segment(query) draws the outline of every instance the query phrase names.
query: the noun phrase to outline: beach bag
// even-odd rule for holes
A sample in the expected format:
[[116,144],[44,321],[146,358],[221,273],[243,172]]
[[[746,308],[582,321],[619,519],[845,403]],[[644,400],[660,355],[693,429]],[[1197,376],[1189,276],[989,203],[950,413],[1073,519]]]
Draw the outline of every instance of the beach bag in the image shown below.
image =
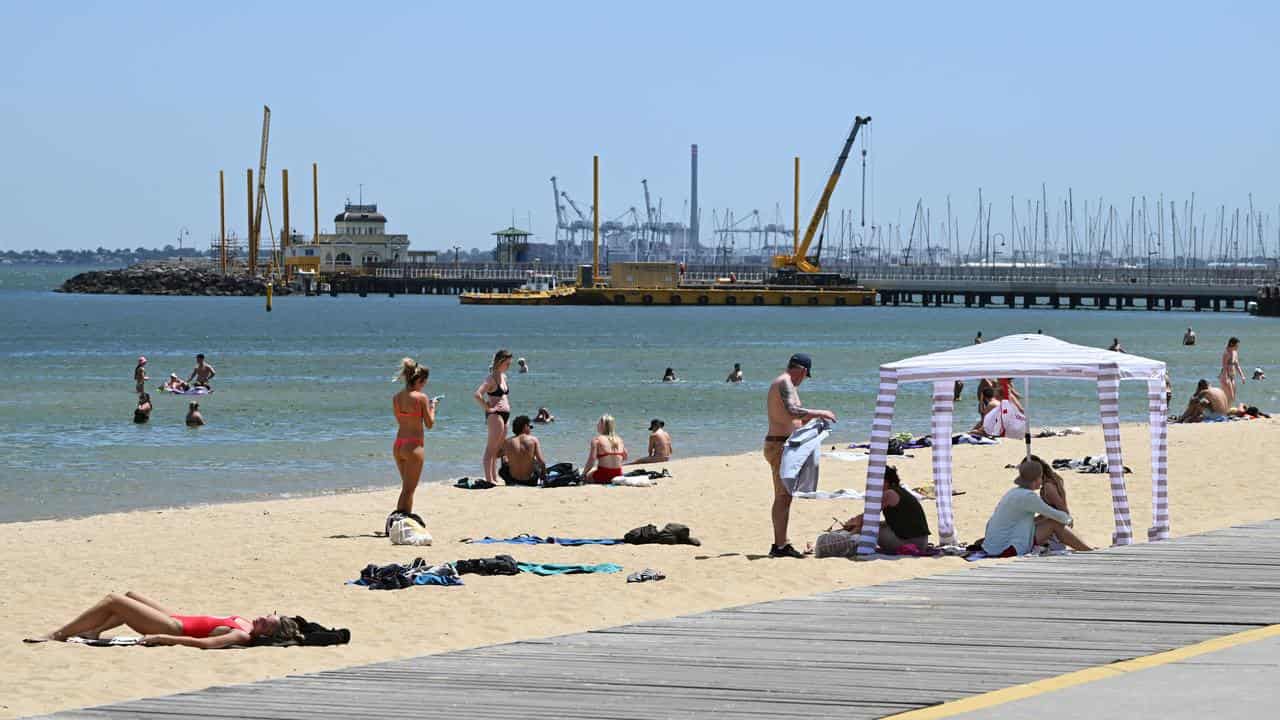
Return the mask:
[[1028,425],[1026,416],[1010,400],[1002,400],[998,407],[989,411],[983,419],[983,430],[992,437],[1023,437],[1027,431]]
[[543,477],[542,487],[549,488],[579,485],[583,482],[581,474],[573,464],[565,462],[566,463],[557,463],[547,468]]
[[395,545],[428,546],[432,544],[432,537],[424,528],[420,530],[407,518],[401,517],[392,522],[388,533],[391,543]]
[[858,542],[859,534],[843,530],[832,530],[819,535],[814,546],[815,557],[819,558],[832,557],[844,557],[851,558],[855,556]]

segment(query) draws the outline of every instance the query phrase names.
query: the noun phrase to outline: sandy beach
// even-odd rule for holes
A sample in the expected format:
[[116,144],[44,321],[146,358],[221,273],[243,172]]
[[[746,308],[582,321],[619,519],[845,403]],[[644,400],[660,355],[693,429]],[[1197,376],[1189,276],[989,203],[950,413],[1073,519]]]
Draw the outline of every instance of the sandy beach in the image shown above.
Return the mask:
[[[966,568],[970,564],[955,558],[856,562],[840,559],[772,560],[764,557],[770,542],[768,471],[758,451],[741,455],[682,459],[666,464],[675,477],[652,488],[585,487],[547,490],[515,488],[468,492],[436,483],[419,488],[416,507],[427,519],[436,544],[425,548],[395,547],[375,536],[396,493],[388,491],[101,515],[81,519],[0,524],[0,551],[5,559],[0,606],[5,621],[0,636],[0,717],[12,717],[476,646],[542,637]],[[108,592],[141,591],[182,612],[254,615],[278,611],[352,629],[350,646],[203,651],[186,648],[95,648],[66,644],[24,645],[21,637],[51,630]],[[1277,420],[1170,427],[1170,489],[1174,536],[1280,516],[1280,490],[1272,480],[1280,466],[1270,447]],[[386,593],[343,584],[368,563],[406,562],[420,555],[435,563],[499,554],[536,562],[617,562],[627,569],[618,575],[465,577],[465,587],[420,587]],[[1006,442],[994,447],[958,447],[954,450],[957,527],[966,542],[981,536],[986,518],[1013,475],[1004,466],[1021,458],[1021,443]],[[530,533],[577,537],[619,537],[630,528],[649,523],[687,523],[703,546],[560,547],[462,544],[460,538]],[[1105,547],[1113,530],[1107,476],[1065,472],[1076,530],[1091,544]],[[1122,429],[1135,534],[1141,541],[1150,522],[1149,451],[1145,424]],[[796,501],[790,539],[801,548],[833,521],[861,511],[861,501]],[[1085,428],[1085,435],[1036,440],[1035,449],[1045,459],[1101,453],[1101,429]],[[822,488],[862,488],[866,464],[829,458],[823,462]],[[909,487],[931,486],[930,453],[892,459]],[[663,570],[667,581],[627,585],[624,574],[647,567]]]

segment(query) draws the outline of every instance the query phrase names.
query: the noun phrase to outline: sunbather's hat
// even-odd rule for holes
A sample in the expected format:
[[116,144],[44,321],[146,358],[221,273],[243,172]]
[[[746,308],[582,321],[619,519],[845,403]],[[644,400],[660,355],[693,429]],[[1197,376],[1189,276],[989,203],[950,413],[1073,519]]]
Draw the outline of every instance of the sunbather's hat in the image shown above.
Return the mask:
[[809,355],[802,353],[797,353],[792,355],[788,363],[788,367],[803,367],[806,371],[806,377],[812,377],[811,366],[812,368],[812,361]]
[[659,419],[655,418],[650,421],[649,427],[649,431],[654,431],[660,428],[664,427],[665,423]]

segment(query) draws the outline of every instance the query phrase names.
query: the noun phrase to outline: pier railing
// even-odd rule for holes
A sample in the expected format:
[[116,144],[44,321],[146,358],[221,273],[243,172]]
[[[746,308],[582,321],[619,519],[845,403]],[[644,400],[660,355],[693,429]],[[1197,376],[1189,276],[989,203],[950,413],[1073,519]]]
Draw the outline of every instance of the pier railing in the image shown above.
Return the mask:
[[[1024,266],[1020,267],[918,266],[852,266],[840,270],[867,285],[878,281],[936,281],[1018,283],[1070,283],[1136,285],[1258,286],[1276,284],[1278,277],[1276,269],[1258,268],[1142,268],[1124,267],[1104,268]],[[552,274],[561,282],[578,280],[578,264],[546,264],[452,263],[442,262],[437,264],[399,264],[371,267],[374,277],[414,279],[523,281],[533,274]],[[766,269],[758,265],[707,266],[691,264],[681,276],[685,282],[712,282],[731,276],[744,283],[761,283],[767,278]],[[608,268],[602,268],[602,274],[608,276]]]

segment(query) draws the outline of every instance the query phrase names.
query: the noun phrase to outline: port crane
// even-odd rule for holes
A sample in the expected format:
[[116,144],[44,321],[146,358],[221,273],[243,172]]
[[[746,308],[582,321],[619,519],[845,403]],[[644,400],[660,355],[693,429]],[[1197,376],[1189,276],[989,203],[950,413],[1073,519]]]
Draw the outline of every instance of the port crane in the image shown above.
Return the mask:
[[860,128],[872,120],[869,116],[856,116],[851,130],[836,161],[835,165],[807,227],[803,239],[793,254],[779,254],[774,256],[772,264],[778,275],[780,280],[800,280],[797,276],[801,274],[808,275],[804,280],[821,284],[834,279],[821,272],[819,259],[807,254],[819,227],[822,223],[828,210],[830,200]]
[[263,113],[263,120],[260,151],[260,160],[257,181],[256,206],[250,231],[249,244],[249,271],[251,275],[256,275],[259,250],[260,244],[263,209],[266,198],[265,176],[266,172],[270,120],[270,108],[264,104]]

